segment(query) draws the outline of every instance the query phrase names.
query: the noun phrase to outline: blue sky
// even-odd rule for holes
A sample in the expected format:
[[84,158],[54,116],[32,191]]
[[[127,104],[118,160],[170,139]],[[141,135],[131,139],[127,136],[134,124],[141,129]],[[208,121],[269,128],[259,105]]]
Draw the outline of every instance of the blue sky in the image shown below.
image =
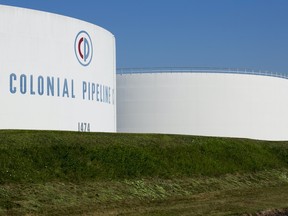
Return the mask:
[[204,66],[258,69],[288,74],[288,0],[282,0],[81,0],[77,1],[71,0],[0,0],[0,4],[16,6],[46,11],[69,16],[90,22],[105,28],[115,34],[117,49],[117,67],[191,67]]

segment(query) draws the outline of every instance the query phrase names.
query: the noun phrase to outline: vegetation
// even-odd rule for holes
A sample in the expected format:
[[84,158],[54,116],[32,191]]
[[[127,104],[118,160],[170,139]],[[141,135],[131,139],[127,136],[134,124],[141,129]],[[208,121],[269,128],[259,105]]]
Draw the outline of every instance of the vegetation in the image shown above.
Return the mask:
[[[0,214],[48,214],[55,215],[92,213],[96,215],[103,213],[116,214],[120,213],[129,214],[160,215],[164,213],[169,215],[182,214],[185,209],[200,214],[207,214],[213,212],[217,215],[260,211],[266,208],[283,208],[288,207],[288,195],[279,192],[288,189],[288,142],[272,142],[243,139],[200,137],[191,136],[106,133],[87,133],[44,131],[0,131]],[[222,202],[224,209],[216,210],[216,206],[209,202]],[[238,199],[239,203],[238,207],[231,203],[229,208],[229,199]],[[254,202],[244,203],[257,197],[259,201],[255,205],[249,206]],[[133,211],[133,206],[138,206],[141,211]],[[274,198],[268,203],[267,195]],[[200,204],[207,207],[199,209]],[[169,208],[160,207],[168,204]],[[203,203],[203,197],[208,203]],[[263,200],[261,205],[261,195]]]

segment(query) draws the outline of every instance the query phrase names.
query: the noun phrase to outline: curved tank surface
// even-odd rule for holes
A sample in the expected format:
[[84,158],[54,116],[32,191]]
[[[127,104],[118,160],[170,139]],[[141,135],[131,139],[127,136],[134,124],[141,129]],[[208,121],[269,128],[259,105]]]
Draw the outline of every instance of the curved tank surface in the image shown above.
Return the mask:
[[0,6],[0,98],[1,102],[0,117],[0,129],[26,129],[49,130],[94,131],[116,132],[116,105],[115,100],[116,96],[115,45],[115,38],[110,32],[96,25],[72,18],[45,12],[8,6]]
[[288,79],[284,76],[258,72],[223,70],[186,70],[178,71],[160,70],[148,70],[135,73],[131,70],[119,71],[117,75],[117,115],[118,121],[117,126],[118,132],[180,134],[210,136],[249,138],[267,140],[288,140]]

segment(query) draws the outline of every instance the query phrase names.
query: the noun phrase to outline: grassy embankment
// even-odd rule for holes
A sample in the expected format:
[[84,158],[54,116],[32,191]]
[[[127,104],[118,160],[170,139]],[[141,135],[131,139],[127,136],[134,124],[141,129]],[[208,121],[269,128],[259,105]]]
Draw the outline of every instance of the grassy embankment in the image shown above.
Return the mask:
[[288,207],[288,178],[288,142],[269,142],[241,139],[217,138],[170,135],[120,134],[29,131],[0,131],[0,214],[22,215],[27,214],[64,215],[94,214],[113,214],[170,215],[180,214],[197,215],[233,215],[273,208],[283,208]]

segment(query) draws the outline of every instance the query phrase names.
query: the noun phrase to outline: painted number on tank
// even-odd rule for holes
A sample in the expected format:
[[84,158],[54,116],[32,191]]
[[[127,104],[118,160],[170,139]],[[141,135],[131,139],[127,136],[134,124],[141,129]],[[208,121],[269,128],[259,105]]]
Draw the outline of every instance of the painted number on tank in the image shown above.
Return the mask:
[[90,123],[78,122],[78,131],[81,132],[90,132]]

